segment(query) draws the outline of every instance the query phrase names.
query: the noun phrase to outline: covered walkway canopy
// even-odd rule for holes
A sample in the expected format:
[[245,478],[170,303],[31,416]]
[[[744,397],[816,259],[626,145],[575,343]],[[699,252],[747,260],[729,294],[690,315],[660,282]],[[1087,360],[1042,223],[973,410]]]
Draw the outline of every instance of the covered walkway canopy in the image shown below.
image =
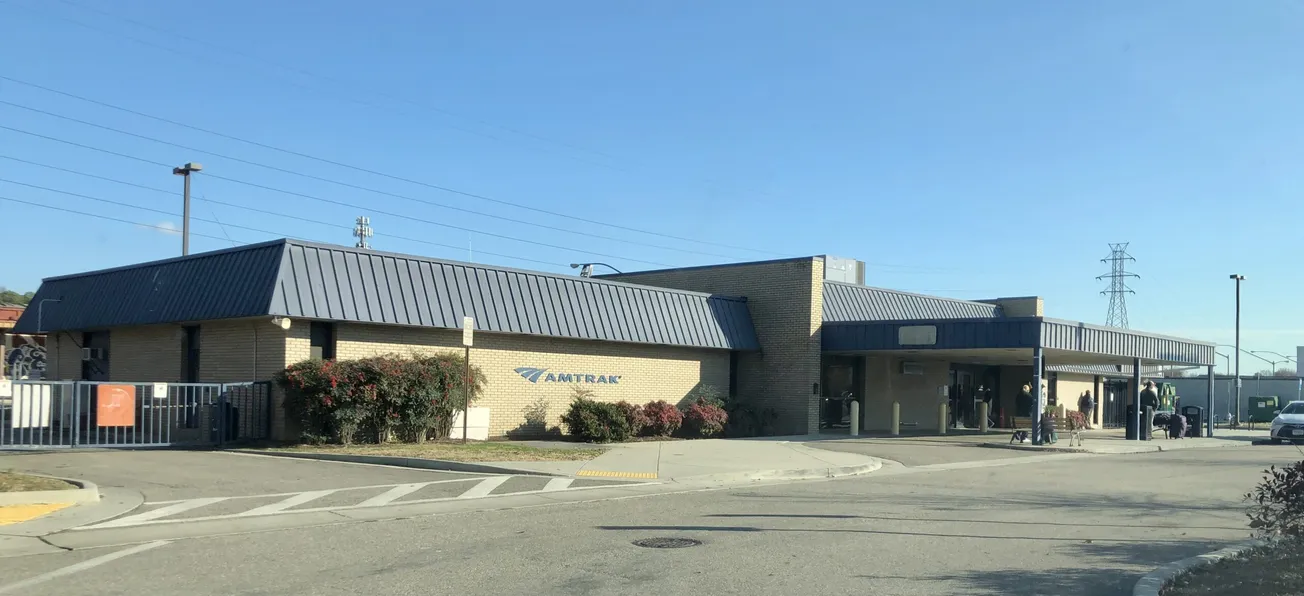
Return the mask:
[[1129,372],[1139,391],[1141,371],[1161,366],[1208,367],[1212,378],[1216,344],[1041,316],[1040,297],[966,301],[825,281],[822,338],[822,351],[826,354],[891,356],[997,366],[1031,366],[1037,411],[1042,411],[1046,398],[1041,389],[1041,378],[1049,365]]

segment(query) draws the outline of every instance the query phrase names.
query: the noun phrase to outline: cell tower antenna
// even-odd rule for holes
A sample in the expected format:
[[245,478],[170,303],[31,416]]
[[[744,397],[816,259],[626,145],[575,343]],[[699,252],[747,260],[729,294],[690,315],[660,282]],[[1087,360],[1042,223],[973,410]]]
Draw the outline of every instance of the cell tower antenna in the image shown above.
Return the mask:
[[354,247],[365,249],[371,249],[368,239],[374,235],[374,231],[370,225],[369,217],[361,216],[356,219],[356,224],[353,229],[352,235],[359,239]]
[[1128,285],[1128,279],[1140,279],[1139,275],[1127,271],[1127,263],[1137,261],[1127,251],[1129,243],[1110,243],[1110,256],[1100,261],[1111,265],[1110,273],[1098,276],[1097,280],[1109,280],[1109,288],[1100,292],[1109,296],[1109,304],[1106,325],[1112,327],[1129,328],[1126,300],[1127,294],[1136,294]]

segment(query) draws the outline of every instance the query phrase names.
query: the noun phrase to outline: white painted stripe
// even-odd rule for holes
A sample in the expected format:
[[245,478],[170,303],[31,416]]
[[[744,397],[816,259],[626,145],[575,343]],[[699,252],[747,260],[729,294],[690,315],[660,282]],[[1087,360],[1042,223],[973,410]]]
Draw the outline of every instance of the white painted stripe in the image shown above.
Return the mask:
[[[230,500],[264,498],[281,497],[287,497],[301,494],[302,491],[298,492],[272,493],[267,494],[245,495],[225,497]],[[391,488],[399,485],[393,484],[384,484],[382,485],[370,485],[336,488],[338,489],[332,489],[338,492],[360,490],[365,490],[381,488]],[[426,482],[421,484],[426,485],[478,481],[485,476],[478,476],[445,480]],[[178,499],[180,500],[158,501],[153,501],[145,502],[144,505],[165,505],[184,502],[190,499]]]
[[247,516],[265,515],[280,512],[285,510],[337,492],[336,490],[324,490],[322,491],[312,491],[299,493],[278,502],[259,507],[237,514],[242,517]]
[[224,496],[215,498],[207,498],[193,499],[155,509],[139,514],[116,519],[89,527],[98,528],[116,527],[136,524],[174,515],[194,509],[227,500]]
[[457,497],[463,499],[476,498],[488,496],[492,491],[506,482],[512,476],[499,476],[485,479],[462,494]]
[[14,593],[47,581],[93,568],[127,556],[144,552],[169,543],[161,540],[143,544],[84,561],[14,583],[0,586],[0,594]]
[[370,498],[358,504],[357,507],[364,507],[383,506],[399,498],[417,491],[428,485],[427,483],[415,483],[409,484],[398,485],[379,495]]
[[568,489],[574,479],[570,478],[554,478],[549,480],[542,490],[544,492],[558,491]]
[[[239,517],[241,514],[226,514],[213,516],[178,519],[167,519],[147,521],[130,525],[136,526],[145,525],[156,525],[229,519]],[[571,493],[612,488],[619,488],[665,484],[664,482],[622,482],[617,484],[573,487],[568,488],[566,492]],[[283,512],[285,514],[309,513],[327,511],[343,511],[361,508],[360,504],[359,505],[334,506],[297,509]],[[391,505],[395,506],[417,505],[463,500],[463,497],[438,497],[440,498],[414,499]],[[549,492],[542,489],[501,494],[490,494],[483,498],[489,498],[516,497],[540,494]],[[70,530],[77,531],[98,529],[100,526],[83,526]],[[678,492],[700,492],[718,489],[702,489]]]

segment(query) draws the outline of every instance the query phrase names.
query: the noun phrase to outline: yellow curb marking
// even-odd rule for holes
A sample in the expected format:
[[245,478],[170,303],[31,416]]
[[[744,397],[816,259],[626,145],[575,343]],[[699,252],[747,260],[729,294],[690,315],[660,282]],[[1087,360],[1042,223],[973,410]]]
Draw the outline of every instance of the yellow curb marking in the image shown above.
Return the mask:
[[9,525],[28,521],[63,509],[72,506],[72,503],[59,503],[57,504],[43,504],[0,506],[0,525]]
[[620,478],[657,479],[657,473],[653,472],[621,472],[593,470],[581,470],[576,473],[576,476]]

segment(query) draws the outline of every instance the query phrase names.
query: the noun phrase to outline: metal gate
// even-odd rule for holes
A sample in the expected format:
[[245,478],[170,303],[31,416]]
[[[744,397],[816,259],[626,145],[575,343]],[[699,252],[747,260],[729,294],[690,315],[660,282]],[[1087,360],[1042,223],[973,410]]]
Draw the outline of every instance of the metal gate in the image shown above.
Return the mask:
[[270,435],[270,382],[220,383],[151,383],[14,381],[10,397],[0,397],[0,449],[38,449],[80,447],[128,447],[217,446],[230,442],[265,439]]

